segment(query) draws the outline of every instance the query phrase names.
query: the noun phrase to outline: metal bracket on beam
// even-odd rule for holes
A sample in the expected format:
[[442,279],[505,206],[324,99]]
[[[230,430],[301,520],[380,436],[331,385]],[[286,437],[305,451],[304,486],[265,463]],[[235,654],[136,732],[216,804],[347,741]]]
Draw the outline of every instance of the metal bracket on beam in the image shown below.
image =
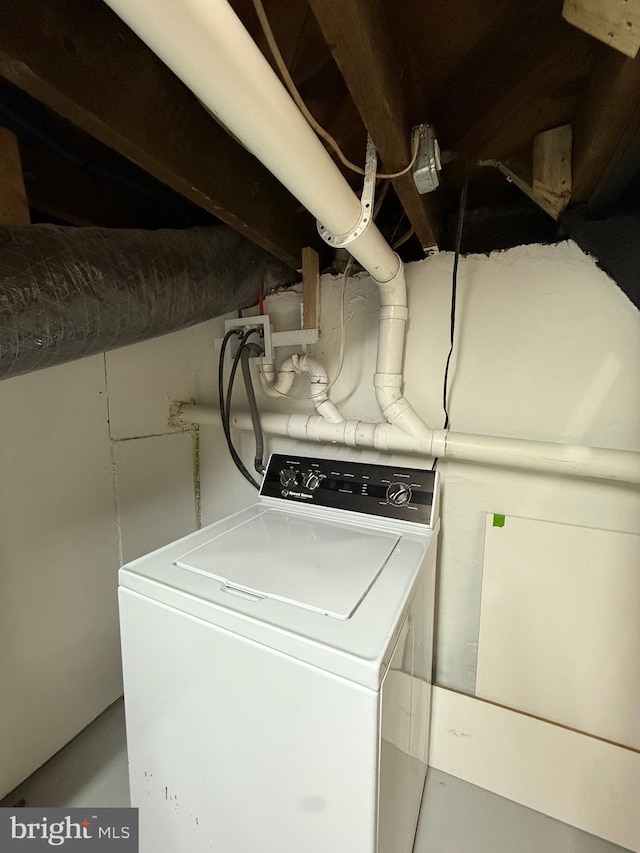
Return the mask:
[[354,227],[345,234],[334,234],[318,222],[317,225],[320,236],[327,244],[335,248],[342,248],[346,247],[361,235],[371,224],[373,217],[373,206],[377,165],[376,149],[369,135],[367,143],[364,184],[361,199],[360,217]]

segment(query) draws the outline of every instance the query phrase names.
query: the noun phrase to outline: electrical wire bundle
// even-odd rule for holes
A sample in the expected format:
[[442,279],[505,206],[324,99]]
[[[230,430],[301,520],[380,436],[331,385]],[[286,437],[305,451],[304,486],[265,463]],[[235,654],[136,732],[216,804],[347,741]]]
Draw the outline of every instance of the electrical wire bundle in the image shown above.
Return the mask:
[[[220,413],[224,432],[230,454],[239,471],[251,485],[258,489],[260,485],[244,465],[232,441],[230,425],[230,413],[233,389],[238,367],[241,365],[251,416],[256,446],[254,462],[255,470],[260,474],[264,473],[264,442],[249,363],[250,357],[261,354],[262,350],[257,344],[249,342],[249,338],[257,332],[254,328],[242,333],[241,329],[230,329],[223,339],[219,360],[218,385]],[[224,387],[224,360],[228,344],[233,336],[240,337],[237,351],[234,357],[226,391]]]

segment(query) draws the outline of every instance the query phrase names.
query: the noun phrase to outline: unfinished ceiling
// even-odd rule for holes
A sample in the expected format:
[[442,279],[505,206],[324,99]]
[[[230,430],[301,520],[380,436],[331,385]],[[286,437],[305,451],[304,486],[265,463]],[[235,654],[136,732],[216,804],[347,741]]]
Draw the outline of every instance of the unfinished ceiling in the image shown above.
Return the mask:
[[[285,61],[308,108],[352,161],[363,164],[367,130],[372,135],[384,171],[400,171],[411,159],[411,127],[427,121],[435,127],[446,161],[437,192],[419,196],[410,174],[379,184],[378,199],[390,183],[377,217],[382,231],[406,259],[421,257],[425,247],[451,248],[461,184],[468,173],[469,193],[463,250],[482,251],[573,234],[587,244],[597,219],[625,214],[637,224],[640,159],[640,59],[629,58],[639,28],[638,0],[589,0],[588,5],[621,17],[596,35],[618,45],[611,47],[563,18],[563,0],[451,0],[447,2],[360,0],[264,0],[266,13]],[[177,79],[101,0],[0,0],[0,123],[18,136],[32,220],[85,225],[152,228],[227,223],[291,266],[299,268],[302,246],[322,247],[311,218],[265,168],[225,132]],[[251,0],[232,0],[232,5],[270,61],[274,62]],[[550,189],[539,176],[557,173],[569,157],[571,183]],[[564,12],[573,21],[583,0],[566,0]],[[363,179],[344,171],[356,191]],[[556,135],[544,133],[569,124]]]

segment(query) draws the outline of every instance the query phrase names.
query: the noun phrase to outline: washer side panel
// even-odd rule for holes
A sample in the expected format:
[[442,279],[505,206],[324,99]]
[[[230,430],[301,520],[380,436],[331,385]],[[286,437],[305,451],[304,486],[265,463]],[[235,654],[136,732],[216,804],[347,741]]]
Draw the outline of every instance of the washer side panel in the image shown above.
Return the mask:
[[141,853],[278,853],[297,850],[315,853],[375,853],[379,694],[231,633],[131,591],[119,589],[132,803],[140,808]]

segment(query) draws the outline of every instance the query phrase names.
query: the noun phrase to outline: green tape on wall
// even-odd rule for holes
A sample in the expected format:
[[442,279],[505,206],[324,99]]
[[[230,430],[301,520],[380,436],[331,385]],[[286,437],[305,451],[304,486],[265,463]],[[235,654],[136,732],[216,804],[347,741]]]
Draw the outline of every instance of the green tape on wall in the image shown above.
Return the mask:
[[493,527],[505,527],[505,514],[493,514]]

